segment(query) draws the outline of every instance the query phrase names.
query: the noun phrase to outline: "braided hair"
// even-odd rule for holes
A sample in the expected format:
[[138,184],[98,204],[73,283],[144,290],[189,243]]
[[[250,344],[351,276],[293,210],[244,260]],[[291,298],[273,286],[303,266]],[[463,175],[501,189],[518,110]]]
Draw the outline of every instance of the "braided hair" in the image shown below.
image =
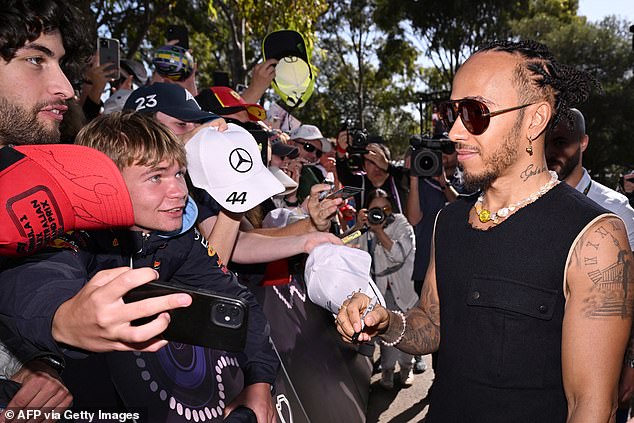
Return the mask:
[[518,83],[521,100],[526,103],[538,101],[545,97],[554,107],[553,116],[549,124],[549,129],[554,128],[561,119],[565,118],[570,126],[574,124],[574,117],[570,111],[570,109],[586,101],[593,90],[600,90],[600,84],[597,79],[587,72],[557,62],[554,56],[545,45],[531,40],[523,40],[518,42],[508,41],[494,41],[480,48],[477,52],[494,51],[500,51],[521,56],[525,61],[516,68],[515,76]]

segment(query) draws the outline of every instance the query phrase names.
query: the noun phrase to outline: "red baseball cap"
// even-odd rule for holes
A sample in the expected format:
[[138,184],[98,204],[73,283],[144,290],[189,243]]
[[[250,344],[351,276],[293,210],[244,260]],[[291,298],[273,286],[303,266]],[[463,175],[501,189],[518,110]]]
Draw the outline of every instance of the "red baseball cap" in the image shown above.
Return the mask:
[[120,171],[106,155],[89,147],[73,145],[56,144],[52,145],[34,145],[0,148],[0,255],[16,256],[29,254],[47,245],[64,232],[77,229],[93,230],[111,227],[128,227],[134,225],[134,215],[130,196]]
[[232,114],[246,109],[251,121],[261,121],[266,119],[266,112],[260,104],[246,103],[238,93],[229,87],[221,86],[215,86],[202,90],[195,98],[202,109],[222,116]]

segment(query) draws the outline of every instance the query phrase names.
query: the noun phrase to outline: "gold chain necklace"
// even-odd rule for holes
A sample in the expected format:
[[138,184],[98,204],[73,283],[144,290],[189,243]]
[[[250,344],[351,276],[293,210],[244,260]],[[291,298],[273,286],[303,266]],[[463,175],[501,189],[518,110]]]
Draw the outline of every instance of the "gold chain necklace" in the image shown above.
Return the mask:
[[554,171],[549,171],[551,179],[537,191],[525,198],[508,206],[501,208],[495,212],[492,212],[483,207],[484,192],[481,193],[474,206],[475,211],[481,223],[486,223],[491,221],[495,224],[498,224],[500,220],[504,219],[517,210],[533,202],[542,196],[552,188],[559,182],[557,175]]

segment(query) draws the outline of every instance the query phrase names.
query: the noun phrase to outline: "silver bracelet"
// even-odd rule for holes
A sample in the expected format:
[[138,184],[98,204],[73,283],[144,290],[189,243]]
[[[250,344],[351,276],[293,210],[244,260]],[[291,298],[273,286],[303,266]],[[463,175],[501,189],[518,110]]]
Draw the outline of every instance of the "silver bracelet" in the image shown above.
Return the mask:
[[381,339],[381,343],[386,346],[391,347],[395,346],[396,345],[400,342],[401,342],[404,336],[407,324],[405,314],[399,311],[397,311],[391,310],[391,312],[400,316],[403,324],[403,327],[401,332],[397,339],[391,342],[386,342],[385,340]]

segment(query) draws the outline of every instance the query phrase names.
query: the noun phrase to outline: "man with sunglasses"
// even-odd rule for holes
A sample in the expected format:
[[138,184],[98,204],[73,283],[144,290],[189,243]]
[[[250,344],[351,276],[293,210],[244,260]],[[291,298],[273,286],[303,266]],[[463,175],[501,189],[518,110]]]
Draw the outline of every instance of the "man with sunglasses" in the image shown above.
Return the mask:
[[[443,209],[437,216],[430,260],[419,304],[404,315],[377,305],[364,319],[365,327],[357,339],[362,343],[377,335],[386,344],[416,355],[438,350],[438,364],[426,422],[589,422],[610,421],[616,409],[618,379],[630,332],[632,308],[632,257],[624,222],[548,172],[544,148],[545,132],[560,120],[570,119],[569,108],[585,101],[596,83],[589,74],[558,63],[546,47],[533,41],[493,42],[472,55],[459,69],[453,81],[451,100],[439,110],[450,131],[467,186],[480,188],[481,195],[456,201]],[[360,317],[369,303],[367,296],[358,293],[344,302],[337,316],[337,328],[347,342],[361,329]]]
[[303,164],[301,172],[297,194],[298,202],[301,203],[310,194],[310,190],[313,185],[323,183],[324,179],[322,171],[314,165],[318,164],[323,153],[331,152],[332,147],[331,143],[323,136],[321,132],[316,126],[304,124],[293,130],[290,135],[290,139],[293,145],[297,146],[299,150],[299,159]]

